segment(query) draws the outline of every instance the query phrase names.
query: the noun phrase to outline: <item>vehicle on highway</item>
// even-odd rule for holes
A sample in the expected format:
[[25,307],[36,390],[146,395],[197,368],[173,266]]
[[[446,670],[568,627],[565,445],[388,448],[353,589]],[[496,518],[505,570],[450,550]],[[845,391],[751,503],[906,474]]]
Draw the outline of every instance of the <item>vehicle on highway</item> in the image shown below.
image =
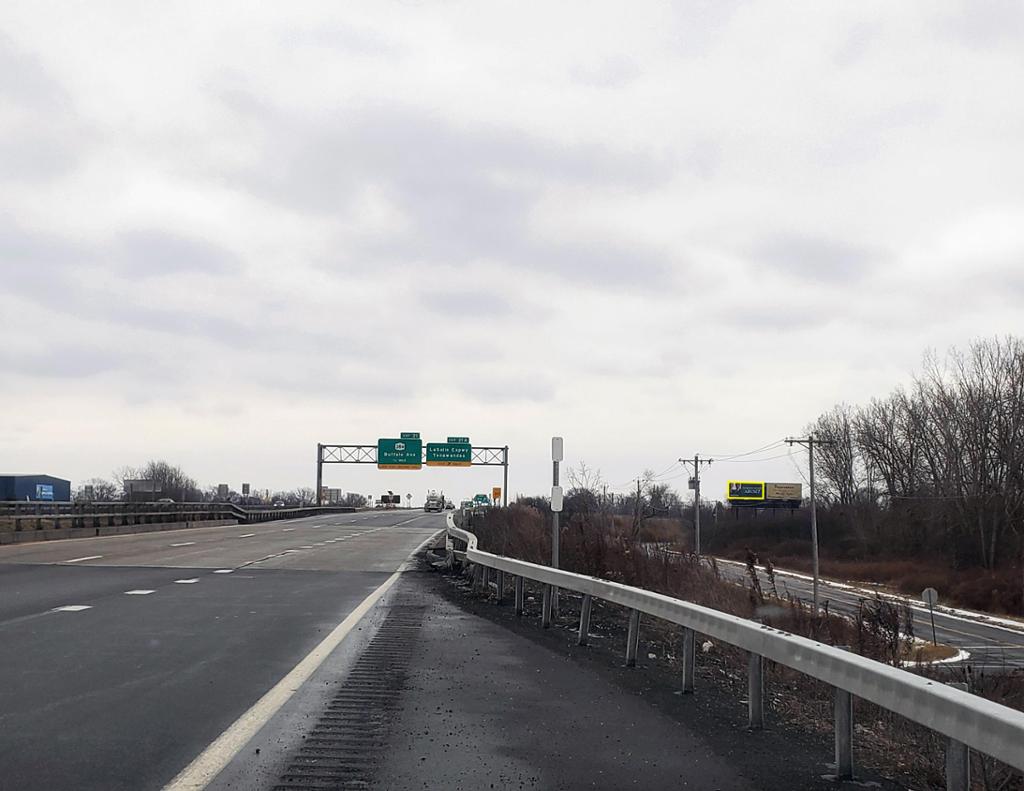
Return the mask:
[[158,503],[166,504],[171,503],[172,505],[175,501],[171,498],[161,498],[156,501]]
[[444,499],[438,495],[430,494],[426,499],[424,506],[424,511],[429,512],[440,512],[444,510],[445,506]]
[[272,506],[276,508],[285,507],[285,503],[284,502],[279,500],[274,502]]

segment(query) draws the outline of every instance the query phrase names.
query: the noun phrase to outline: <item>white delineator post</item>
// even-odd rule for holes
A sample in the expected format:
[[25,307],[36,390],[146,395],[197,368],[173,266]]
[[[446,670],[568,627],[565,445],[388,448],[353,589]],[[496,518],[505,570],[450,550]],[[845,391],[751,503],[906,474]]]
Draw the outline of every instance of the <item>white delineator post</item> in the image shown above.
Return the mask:
[[[551,564],[552,568],[559,568],[559,551],[560,535],[559,516],[563,506],[563,493],[559,483],[559,464],[564,458],[562,437],[552,437],[553,486],[551,492],[552,528],[552,555]],[[552,587],[550,598],[551,615],[557,615],[558,609],[557,599],[558,594],[557,588]]]

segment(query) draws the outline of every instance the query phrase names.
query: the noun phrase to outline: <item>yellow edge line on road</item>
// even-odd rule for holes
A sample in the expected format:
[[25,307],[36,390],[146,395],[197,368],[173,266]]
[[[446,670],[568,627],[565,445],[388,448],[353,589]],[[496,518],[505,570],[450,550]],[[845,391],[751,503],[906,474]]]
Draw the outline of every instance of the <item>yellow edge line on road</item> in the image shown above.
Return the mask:
[[[312,675],[366,614],[391,588],[411,563],[407,561],[374,591],[282,679],[247,711],[243,714],[165,787],[163,791],[200,791],[207,786]],[[410,555],[410,560],[438,535],[439,531],[421,543]]]

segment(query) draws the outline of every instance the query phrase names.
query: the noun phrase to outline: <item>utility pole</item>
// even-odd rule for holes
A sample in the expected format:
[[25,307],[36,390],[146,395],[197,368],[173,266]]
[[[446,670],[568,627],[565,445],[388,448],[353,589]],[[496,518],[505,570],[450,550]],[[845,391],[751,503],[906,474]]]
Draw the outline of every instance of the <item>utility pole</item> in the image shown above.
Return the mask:
[[700,467],[702,464],[709,465],[713,463],[713,459],[700,459],[699,454],[695,454],[692,460],[693,461],[681,458],[678,461],[684,465],[692,465],[693,475],[690,486],[694,491],[694,509],[695,541],[694,546],[695,554],[699,557],[701,553],[700,526]]
[[834,441],[819,440],[811,433],[805,438],[786,438],[786,443],[790,445],[798,444],[808,448],[809,458],[809,476],[811,519],[813,577],[813,608],[816,616],[819,611],[819,561],[818,538],[816,514],[816,498],[814,464],[814,445],[832,445]]

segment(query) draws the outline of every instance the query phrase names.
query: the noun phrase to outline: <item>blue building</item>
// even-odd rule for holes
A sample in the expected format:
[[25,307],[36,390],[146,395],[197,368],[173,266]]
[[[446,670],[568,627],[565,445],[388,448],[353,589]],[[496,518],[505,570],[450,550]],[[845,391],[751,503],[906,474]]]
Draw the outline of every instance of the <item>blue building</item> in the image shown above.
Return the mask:
[[0,474],[0,501],[42,501],[67,502],[71,500],[71,486],[70,481],[43,474]]

